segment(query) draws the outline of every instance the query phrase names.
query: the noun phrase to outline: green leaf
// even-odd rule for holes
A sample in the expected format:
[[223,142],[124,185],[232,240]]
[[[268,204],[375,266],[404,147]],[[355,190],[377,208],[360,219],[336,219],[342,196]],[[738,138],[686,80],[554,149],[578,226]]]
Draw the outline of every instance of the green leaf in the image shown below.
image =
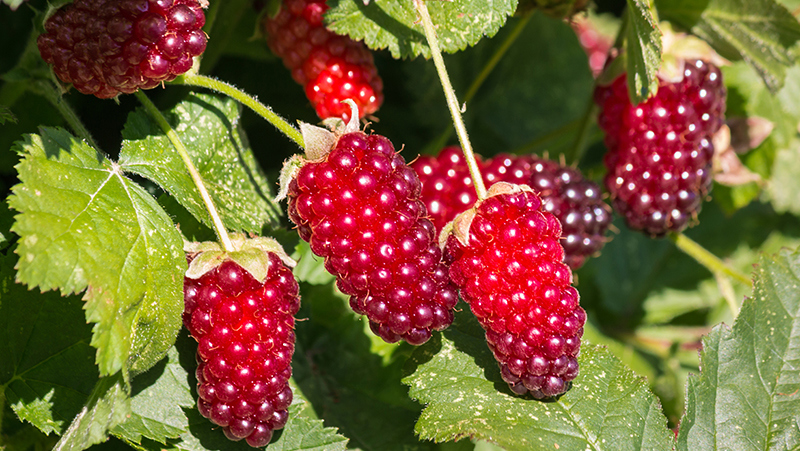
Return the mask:
[[109,430],[124,421],[130,410],[130,404],[128,396],[129,388],[125,382],[121,372],[111,376],[103,377],[98,381],[85,406],[75,418],[52,451],[80,451],[88,448],[107,439]]
[[800,177],[797,176],[800,174],[800,139],[795,139],[788,147],[779,151],[776,156],[772,172],[772,177],[768,186],[768,191],[772,202],[776,209],[781,212],[788,211],[796,215],[800,215]]
[[771,92],[777,92],[783,84],[787,67],[793,65],[795,61],[792,48],[800,38],[800,24],[785,7],[772,0],[655,0],[662,19],[668,20],[686,29],[711,44],[714,49],[724,57],[731,60],[743,60],[755,68]]
[[16,123],[17,119],[12,112],[7,106],[0,104],[0,125],[4,125],[8,122]]
[[350,438],[350,447],[386,451],[415,450],[431,450],[435,446],[428,442],[422,442],[414,437],[413,428],[420,411],[419,406],[408,399],[406,387],[400,382],[401,370],[409,346],[388,345],[377,337],[383,348],[375,348],[367,321],[352,312],[348,305],[347,297],[336,290],[332,285],[313,285],[301,284],[304,302],[297,317],[309,319],[297,322],[297,336],[296,353],[293,361],[294,379],[313,406],[324,418],[327,425],[339,428],[342,434]]
[[169,438],[177,438],[188,429],[188,421],[182,408],[192,408],[196,403],[189,388],[187,370],[182,367],[177,350],[173,347],[167,352],[167,358],[161,361],[147,372],[135,378],[132,384],[132,394],[130,402],[131,411],[124,422],[116,426],[111,432],[118,437],[140,445],[143,437],[165,444]]
[[783,249],[777,256],[763,256],[756,271],[754,295],[745,301],[732,329],[723,324],[716,327],[703,341],[700,376],[690,376],[687,394],[687,408],[678,437],[678,450],[724,449],[749,450],[777,449],[786,450],[800,448],[800,336],[797,332],[800,327],[800,296],[796,288],[800,283],[800,252]]
[[[270,184],[261,171],[243,132],[239,126],[241,107],[231,98],[207,94],[191,93],[165,115],[186,147],[206,186],[227,228],[231,230],[260,233],[264,226],[276,223],[280,209],[271,202]],[[202,200],[182,160],[167,137],[142,108],[130,115],[123,131],[123,140],[119,163],[124,170],[133,172],[156,182],[199,220],[210,227],[214,226]]]
[[[25,286],[14,282],[16,256],[11,254],[7,256],[0,256],[0,344],[0,399],[5,398],[20,420],[28,421],[46,434],[53,432],[61,434],[70,422],[78,413],[91,392],[98,375],[93,359],[95,351],[89,344],[91,337],[91,329],[85,322],[80,300],[75,295],[64,299],[55,292],[40,293],[27,290]],[[54,326],[58,329],[58,334],[53,333]]]
[[[561,133],[571,147],[574,141],[574,126],[584,112],[592,94],[592,77],[585,54],[574,31],[563,22],[538,13],[527,19],[511,18],[506,26],[492,39],[483,40],[469,51],[443,56],[456,92],[460,95],[466,92],[475,78],[479,76],[505,42],[520,26],[524,27],[472,99],[467,103],[464,118],[473,145],[477,152],[486,157],[520,148],[527,154],[533,143],[541,143],[543,137]],[[400,117],[380,124],[381,132],[396,137],[395,145],[405,144],[404,156],[409,162],[420,153],[437,154],[445,144],[457,144],[455,133],[450,134],[449,141],[443,142],[434,138],[453,127],[434,65],[431,61],[417,60],[405,64],[401,79],[414,102],[412,109],[392,112]],[[381,111],[387,115],[396,104],[386,104]],[[551,145],[546,148],[554,158],[559,150]],[[425,130],[431,136],[421,135],[419,129]],[[409,121],[418,121],[411,126]]]
[[12,229],[20,236],[19,247],[18,280],[32,288],[39,286],[42,290],[59,289],[64,295],[88,290],[84,296],[87,321],[95,323],[91,345],[97,348],[97,360],[102,376],[121,371],[143,371],[160,359],[171,345],[181,324],[183,275],[186,265],[180,234],[152,196],[122,174],[119,166],[61,129],[41,128],[41,135],[28,135],[15,149],[24,157],[17,167],[21,183],[14,187],[8,205],[20,212]]
[[638,104],[656,93],[658,85],[657,73],[660,67],[662,46],[661,39],[662,34],[657,24],[656,13],[650,1],[646,0],[627,0],[626,57],[628,80],[628,91],[633,104]]
[[[326,27],[339,34],[346,34],[356,40],[363,40],[367,46],[373,49],[388,49],[394,58],[413,58],[422,54],[425,58],[430,58],[430,51],[414,5],[413,1],[373,0],[366,6],[362,0],[335,0],[330,3],[330,10],[325,14]],[[516,10],[517,0],[455,0],[446,2],[440,1],[426,1],[443,52],[453,53],[475,44],[485,36],[492,37],[503,25],[508,17]]]
[[298,280],[307,283],[317,285],[327,284],[332,282],[335,278],[324,267],[324,259],[316,256],[312,252],[308,243],[302,240],[297,246],[295,252],[292,257],[297,261],[297,265],[293,269],[293,273]]
[[410,388],[409,396],[426,405],[415,429],[422,439],[438,441],[451,440],[466,436],[488,440],[511,450],[593,449],[598,450],[667,450],[672,449],[672,433],[666,427],[666,421],[657,398],[648,390],[646,381],[624,366],[604,348],[583,343],[579,360],[581,371],[568,392],[550,403],[512,395],[500,377],[500,371],[485,342],[484,332],[470,314],[463,310],[449,329],[418,349],[411,357],[409,368],[414,373],[403,380]]

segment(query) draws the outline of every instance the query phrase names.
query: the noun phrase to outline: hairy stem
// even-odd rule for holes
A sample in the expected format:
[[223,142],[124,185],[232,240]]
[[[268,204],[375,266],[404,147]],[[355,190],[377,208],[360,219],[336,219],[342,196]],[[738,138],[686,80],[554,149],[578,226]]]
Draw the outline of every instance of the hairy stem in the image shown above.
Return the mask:
[[51,80],[41,80],[33,84],[31,89],[38,94],[46,98],[61,114],[76,134],[94,148],[100,150],[90,133],[69,103],[63,97],[57,86]]
[[420,16],[425,35],[429,45],[434,63],[441,82],[457,135],[475,187],[478,199],[486,198],[486,191],[463,120],[459,104],[444,63],[433,24],[426,5],[423,0],[414,0],[414,4]]
[[151,116],[156,122],[177,150],[198,190],[201,197],[212,220],[217,235],[225,251],[230,252],[234,250],[226,229],[210,196],[205,186],[200,174],[192,162],[187,150],[176,133],[161,112],[143,92],[137,91],[136,96]]
[[300,147],[304,147],[304,140],[299,130],[291,125],[285,120],[272,111],[272,109],[259,102],[256,98],[227,83],[203,75],[191,74],[185,74],[176,78],[173,83],[207,88],[227,95],[253,110],[256,113],[269,122],[293,141]]
[[[511,46],[516,40],[529,22],[532,14],[526,14],[516,24],[509,34],[495,51],[489,60],[484,66],[479,74],[472,82],[468,88],[463,100],[464,104],[470,102],[485,81],[501,60]],[[452,134],[454,128],[448,127],[436,139],[434,148],[439,149],[443,147]]]
[[749,277],[737,270],[733,269],[716,256],[682,233],[671,233],[669,236],[679,249],[694,259],[709,270],[713,274],[724,274],[746,285],[751,286],[751,281]]

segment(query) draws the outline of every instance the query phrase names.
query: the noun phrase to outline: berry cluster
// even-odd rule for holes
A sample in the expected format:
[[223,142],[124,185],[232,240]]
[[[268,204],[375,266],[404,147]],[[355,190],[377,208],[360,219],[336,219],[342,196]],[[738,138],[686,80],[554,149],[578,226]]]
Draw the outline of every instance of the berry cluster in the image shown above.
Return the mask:
[[[611,222],[610,209],[601,198],[600,188],[594,183],[584,179],[577,169],[561,165],[555,162],[534,156],[519,156],[508,154],[500,154],[484,162],[478,157],[478,162],[485,184],[490,186],[500,181],[532,187],[541,197],[545,210],[555,215],[561,221],[563,230],[562,242],[566,253],[566,262],[573,270],[583,265],[587,257],[599,251],[605,243],[605,234]],[[449,147],[442,150],[437,157],[421,156],[411,165],[418,174],[422,183],[421,197],[435,226],[440,230],[457,215],[472,206],[477,198],[466,163],[459,147]]]
[[446,261],[450,264],[450,277],[459,288],[461,295],[486,331],[487,342],[501,368],[501,375],[515,394],[529,393],[537,399],[555,396],[567,390],[567,383],[575,378],[579,368],[577,358],[586,315],[578,304],[579,294],[572,286],[572,272],[564,262],[564,250],[560,243],[561,225],[554,215],[542,210],[540,198],[528,188],[501,182],[491,187],[487,198],[456,219],[453,232],[448,236],[444,252]]
[[291,360],[294,350],[294,316],[299,308],[299,287],[291,272],[274,253],[269,255],[268,273],[264,282],[260,283],[237,263],[227,260],[197,279],[185,278],[184,284],[185,306],[183,317],[184,324],[199,344],[197,352],[198,408],[202,415],[221,427],[228,438],[236,441],[244,439],[253,447],[262,447],[269,443],[274,430],[283,428],[287,420],[289,406],[293,397],[288,381],[291,376]]
[[38,37],[37,44],[42,58],[51,65],[57,77],[65,83],[71,83],[80,92],[102,98],[111,98],[121,93],[132,93],[139,89],[150,89],[189,70],[193,64],[193,57],[202,54],[206,46],[206,36],[201,29],[205,22],[205,16],[198,0],[76,0],[59,9],[45,23],[45,32]]
[[320,161],[306,162],[288,185],[289,217],[297,226],[301,238],[309,242],[313,253],[324,258],[325,268],[337,277],[337,285],[342,292],[351,296],[350,305],[355,312],[367,315],[372,331],[389,343],[403,339],[414,346],[430,339],[432,330],[442,330],[452,324],[454,307],[458,299],[455,288],[448,279],[447,269],[442,263],[434,226],[426,217],[426,208],[419,199],[421,185],[416,174],[395,151],[390,141],[384,137],[356,131],[340,136],[334,148]]
[[700,210],[703,199],[711,188],[711,166],[713,153],[712,136],[723,123],[726,93],[719,68],[703,60],[686,60],[684,66],[682,81],[670,82],[660,79],[657,95],[638,105],[632,105],[629,99],[625,75],[618,76],[611,85],[598,87],[594,97],[602,110],[597,122],[605,132],[605,142],[609,150],[604,161],[608,171],[605,182],[615,207],[631,228],[643,231],[653,236],[662,236],[670,231],[682,231]]
[[324,0],[284,0],[281,10],[275,17],[267,17],[263,25],[268,37],[268,44],[273,53],[282,59],[295,81],[304,87],[307,97],[321,119],[333,117],[349,119],[350,107],[342,102],[345,98],[355,101],[362,116],[375,113],[383,101],[383,85],[375,67],[372,55],[363,43],[354,41],[346,36],[338,36],[324,27],[323,14],[328,8]]

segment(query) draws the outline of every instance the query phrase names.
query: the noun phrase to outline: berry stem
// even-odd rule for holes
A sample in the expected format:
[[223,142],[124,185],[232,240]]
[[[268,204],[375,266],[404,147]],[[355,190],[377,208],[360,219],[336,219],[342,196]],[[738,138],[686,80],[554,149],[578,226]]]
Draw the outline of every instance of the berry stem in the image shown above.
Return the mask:
[[[528,13],[521,17],[509,34],[495,51],[489,60],[484,66],[481,71],[469,86],[463,100],[466,103],[470,102],[487,78],[500,62],[511,46],[516,40],[529,22],[532,14]],[[432,147],[435,153],[444,146],[452,134],[453,128],[447,127],[434,142]]]
[[487,195],[486,191],[463,120],[457,98],[449,78],[442,56],[433,24],[426,5],[423,0],[414,0],[414,4],[420,16],[425,35],[431,50],[431,55],[438,73],[458,137],[475,187],[478,199],[485,199]]
[[96,150],[100,150],[100,148],[94,140],[90,133],[69,103],[64,99],[60,90],[51,80],[42,80],[33,84],[31,90],[47,99],[59,112],[77,135]]
[[751,281],[749,277],[725,264],[722,260],[682,233],[676,233],[672,232],[669,236],[679,249],[693,258],[699,263],[705,267],[713,274],[724,274],[746,285],[751,286]]
[[251,109],[274,126],[292,140],[300,147],[304,147],[304,143],[303,138],[299,130],[291,125],[285,120],[272,111],[270,107],[266,106],[260,102],[254,97],[235,87],[227,83],[207,76],[187,73],[176,78],[173,83],[207,88],[224,94],[238,101]]
[[184,163],[191,177],[194,182],[212,220],[215,230],[224,250],[228,252],[234,251],[233,247],[224,225],[197,169],[192,162],[187,150],[177,134],[160,111],[146,95],[139,89],[135,94],[144,107],[166,135],[178,152]]

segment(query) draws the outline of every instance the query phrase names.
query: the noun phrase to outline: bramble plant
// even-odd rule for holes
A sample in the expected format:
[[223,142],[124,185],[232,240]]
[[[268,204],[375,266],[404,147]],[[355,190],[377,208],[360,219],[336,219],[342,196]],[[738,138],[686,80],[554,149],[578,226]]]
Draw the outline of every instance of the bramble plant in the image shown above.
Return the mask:
[[0,0],[0,185],[4,196],[0,217],[0,450],[290,450],[800,450],[800,0],[595,0],[73,0]]

